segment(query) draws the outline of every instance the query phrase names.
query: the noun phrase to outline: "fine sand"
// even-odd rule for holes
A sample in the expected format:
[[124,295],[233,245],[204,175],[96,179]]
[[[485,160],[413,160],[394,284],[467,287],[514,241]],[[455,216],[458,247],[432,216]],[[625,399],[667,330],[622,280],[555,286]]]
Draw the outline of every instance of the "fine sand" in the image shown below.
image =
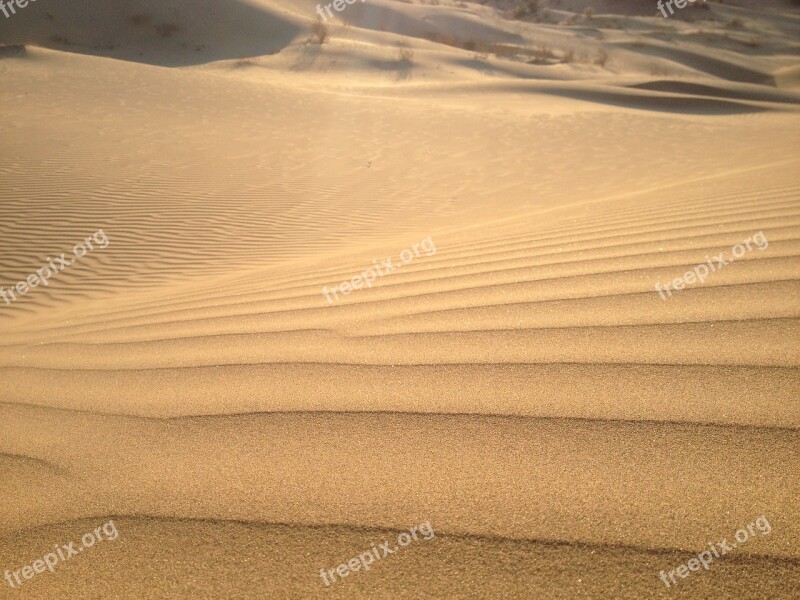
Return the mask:
[[[113,519],[119,535],[13,587],[0,579],[0,598],[610,598],[797,599],[800,588],[800,11],[792,2],[729,1],[685,8],[665,20],[650,1],[550,0],[537,13],[513,15],[518,3],[374,0],[349,5],[330,22],[324,45],[313,40],[316,3],[309,0],[36,1],[0,23],[0,286],[7,290],[102,228],[109,241],[0,310],[0,570],[12,573]],[[327,587],[319,575],[427,520],[435,533]],[[764,516],[772,526],[668,589],[659,577]],[[760,232],[769,242],[663,301],[655,289]],[[322,293],[428,238],[434,249],[331,304]]]

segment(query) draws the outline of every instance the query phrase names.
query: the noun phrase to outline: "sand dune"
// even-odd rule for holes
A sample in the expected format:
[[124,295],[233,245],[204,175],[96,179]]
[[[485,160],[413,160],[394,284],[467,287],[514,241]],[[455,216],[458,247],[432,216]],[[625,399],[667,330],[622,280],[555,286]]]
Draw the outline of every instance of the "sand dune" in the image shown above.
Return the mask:
[[[666,597],[689,598],[710,595],[747,597],[748,589],[767,597],[781,597],[785,590],[781,584],[796,573],[792,561],[754,556],[726,560],[700,578],[687,578],[684,589],[654,591],[647,580],[665,564],[686,561],[691,556],[677,551],[646,551],[626,546],[528,542],[480,536],[437,535],[433,540],[421,544],[410,551],[393,555],[365,575],[347,578],[347,588],[327,587],[326,597],[416,598],[421,594],[437,597],[479,598],[488,596],[477,591],[491,585],[494,593],[507,597],[525,597],[532,593],[551,598],[573,598],[576,589],[616,596],[621,588],[629,591],[630,597]],[[192,580],[194,593],[225,597],[260,598],[268,588],[288,597],[302,597],[321,582],[318,573],[319,565],[332,565],[354,552],[391,538],[395,531],[331,526],[306,527],[181,519],[118,518],[117,522],[123,537],[67,566],[59,574],[65,593],[81,595],[87,579],[92,578],[95,593],[109,597],[123,587],[138,599],[180,595],[185,590],[176,582]],[[54,539],[73,539],[96,525],[96,520],[85,520],[29,530],[22,544],[31,554]],[[46,589],[35,579],[30,582],[31,595]],[[185,539],[193,539],[191,556],[185,559]],[[563,586],[564,572],[570,573],[571,588]],[[226,560],[219,560],[219,545],[225,546]],[[413,581],[403,576],[414,572]]]
[[[788,2],[724,2],[660,17],[653,2],[562,0],[524,14],[512,3],[366,1],[346,6],[323,45],[312,42],[316,2],[280,0],[46,4],[41,0],[0,23],[0,210],[0,285],[6,290],[101,228],[110,240],[8,305],[0,299],[0,495],[0,569],[14,571],[113,518],[120,535],[11,590],[3,580],[1,597],[238,598],[796,598],[800,593],[800,349],[800,178],[797,170],[800,12]],[[425,520],[437,534],[327,588],[318,574]],[[659,577],[764,515],[773,527],[668,590]],[[655,289],[760,232],[768,242],[664,301]],[[436,248],[331,303],[323,292],[429,237]]]
[[162,66],[184,66],[218,60],[277,53],[291,42],[301,31],[298,22],[265,5],[257,6],[238,0],[194,0],[190,3],[177,1],[162,3],[137,0],[120,5],[99,0],[84,0],[71,3],[32,3],[14,15],[13,25],[3,30],[2,42],[29,44]]

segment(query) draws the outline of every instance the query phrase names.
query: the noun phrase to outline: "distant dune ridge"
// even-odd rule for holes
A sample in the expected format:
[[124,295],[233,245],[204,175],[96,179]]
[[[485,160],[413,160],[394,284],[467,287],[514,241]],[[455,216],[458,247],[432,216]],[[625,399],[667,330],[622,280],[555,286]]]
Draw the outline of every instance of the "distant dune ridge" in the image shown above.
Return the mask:
[[[101,228],[112,242],[0,310],[0,569],[13,571],[112,518],[120,534],[116,540],[22,583],[18,597],[221,598],[800,598],[800,179],[798,175],[800,10],[791,2],[714,1],[664,19],[651,2],[567,0],[533,3],[372,0],[354,3],[329,23],[324,44],[312,32],[317,1],[301,0],[37,1],[0,24],[0,280],[6,289]],[[425,521],[437,534],[326,588],[318,572]],[[762,515],[774,528],[668,590],[658,577]],[[664,303],[655,288],[760,231],[770,247],[746,255]],[[320,293],[427,237],[437,248],[333,305]]]
[[167,2],[144,0],[109,2],[101,0],[77,0],[70,2],[42,2],[31,4],[6,23],[0,35],[0,43],[24,43],[81,53],[164,66],[182,66],[247,56],[272,54],[281,50],[299,34],[298,21],[281,16],[275,8],[237,0],[174,0]]

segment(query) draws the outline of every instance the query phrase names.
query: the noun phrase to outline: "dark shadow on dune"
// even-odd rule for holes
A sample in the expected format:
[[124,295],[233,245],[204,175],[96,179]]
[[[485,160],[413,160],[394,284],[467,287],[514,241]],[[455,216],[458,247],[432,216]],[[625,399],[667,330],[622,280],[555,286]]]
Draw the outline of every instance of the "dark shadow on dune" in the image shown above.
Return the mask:
[[674,94],[686,94],[738,100],[795,104],[800,104],[800,95],[764,88],[756,90],[739,90],[729,89],[683,81],[663,80],[644,83],[630,86],[631,88],[663,92]]
[[731,81],[774,86],[776,81],[771,75],[744,67],[731,62],[714,58],[678,48],[659,46],[652,46],[644,45],[634,49],[639,53],[670,60],[685,66],[710,75]]
[[6,58],[23,57],[27,56],[27,51],[24,45],[0,45],[0,59]]
[[651,111],[698,115],[729,115],[758,113],[768,111],[768,108],[719,99],[671,96],[648,96],[592,90],[583,90],[567,88],[544,88],[535,90],[536,93],[549,94],[562,97],[628,108]]
[[406,81],[411,79],[413,63],[407,60],[385,60],[371,59],[365,62],[370,68],[378,70],[389,75],[394,74],[394,81]]
[[0,29],[0,44],[31,44],[60,50],[170,67],[196,65],[219,60],[244,58],[277,53],[291,43],[302,30],[298,25],[277,14],[238,0],[129,0],[125,2],[111,2],[107,0],[72,0],[68,2],[45,2],[31,3]]
[[0,452],[0,473],[10,474],[12,470],[16,468],[21,472],[29,471],[32,469],[42,469],[56,473],[62,474],[66,472],[64,468],[52,462],[36,457],[24,454],[19,454],[8,452]]
[[397,68],[396,81],[407,81],[411,79],[412,75],[412,71],[413,63],[408,60],[401,60],[397,62]]
[[553,73],[548,74],[541,69],[533,72],[527,64],[513,61],[493,61],[473,57],[471,58],[446,58],[442,60],[447,64],[476,70],[487,75],[501,76],[525,80],[541,80],[539,81],[564,80]]

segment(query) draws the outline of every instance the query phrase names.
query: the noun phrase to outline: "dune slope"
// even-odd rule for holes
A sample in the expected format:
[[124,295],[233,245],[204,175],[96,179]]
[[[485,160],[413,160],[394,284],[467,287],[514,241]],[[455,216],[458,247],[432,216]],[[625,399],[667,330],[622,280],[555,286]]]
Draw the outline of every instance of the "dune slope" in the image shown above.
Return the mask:
[[[8,305],[0,299],[0,497],[0,568],[14,571],[113,518],[120,536],[12,590],[21,597],[436,598],[792,598],[800,594],[800,369],[800,179],[798,172],[797,10],[784,3],[728,2],[666,20],[634,3],[568,1],[514,20],[511,5],[374,0],[349,6],[324,45],[308,43],[316,3],[285,1],[43,4],[19,12],[0,33],[0,137],[0,205],[0,285],[6,290],[101,229],[109,240]],[[318,574],[425,520],[437,533],[328,588]],[[772,527],[668,590],[658,577],[764,515]],[[728,264],[663,299],[655,289],[749,240],[750,248]],[[398,268],[335,300],[326,292],[389,258]],[[402,252],[426,242],[406,265]]]

